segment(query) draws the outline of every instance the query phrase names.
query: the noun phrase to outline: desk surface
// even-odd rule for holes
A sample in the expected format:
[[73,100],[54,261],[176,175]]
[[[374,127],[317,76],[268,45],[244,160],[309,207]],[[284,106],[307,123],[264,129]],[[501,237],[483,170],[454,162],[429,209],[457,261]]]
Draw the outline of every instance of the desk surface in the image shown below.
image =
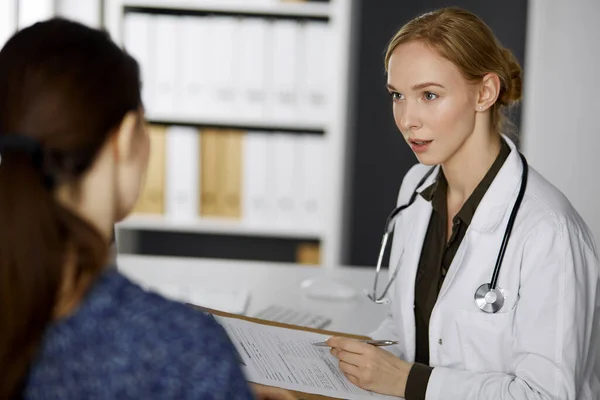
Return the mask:
[[[361,294],[363,289],[371,287],[375,269],[359,267],[343,267],[331,269],[281,263],[183,258],[153,256],[117,255],[117,264],[120,271],[131,279],[141,284],[156,287],[164,285],[202,286],[212,285],[216,287],[246,289],[251,293],[246,315],[252,316],[273,304],[331,317],[332,323],[325,329],[361,335],[366,335],[376,329],[385,316],[386,306],[375,304]],[[349,300],[329,300],[308,298],[300,287],[302,280],[315,277],[325,277],[344,282],[358,291],[359,295]],[[383,273],[380,280],[385,282],[387,273]]]

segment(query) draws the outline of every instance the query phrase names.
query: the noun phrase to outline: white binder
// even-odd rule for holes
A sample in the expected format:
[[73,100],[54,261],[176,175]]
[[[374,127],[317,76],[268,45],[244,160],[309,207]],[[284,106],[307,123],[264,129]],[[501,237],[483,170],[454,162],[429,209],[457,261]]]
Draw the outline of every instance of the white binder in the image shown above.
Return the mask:
[[211,48],[210,55],[206,62],[212,66],[210,75],[212,84],[212,94],[210,97],[210,115],[216,117],[231,117],[235,112],[235,108],[237,91],[235,87],[234,70],[234,43],[237,37],[236,33],[238,28],[238,18],[217,16],[219,17],[213,17],[213,22],[209,44]]
[[269,151],[272,151],[269,144],[272,134],[265,132],[255,132],[248,132],[245,138],[243,146],[243,163],[242,216],[245,221],[249,221],[253,223],[264,223],[272,220],[273,210],[273,203],[269,189],[268,182],[270,164],[269,163]]
[[236,71],[236,75],[238,79],[237,87],[239,92],[237,108],[240,116],[254,120],[263,120],[265,113],[267,96],[266,89],[266,78],[270,75],[270,71],[267,67],[271,66],[267,58],[270,52],[268,52],[270,40],[268,33],[268,26],[266,20],[261,18],[244,18],[240,21],[236,52],[240,56],[240,61]]
[[155,65],[152,58],[155,51],[155,33],[153,27],[153,16],[147,14],[135,13],[126,13],[124,19],[124,43],[126,51],[136,59],[140,67],[142,84],[142,99],[147,113],[151,113],[155,108],[154,103],[155,89],[154,91],[155,75]]
[[20,29],[31,25],[37,22],[43,21],[52,18],[54,15],[54,5],[52,0],[19,0],[18,7],[18,28]]
[[180,43],[177,36],[178,29],[177,28],[181,23],[181,18],[176,16],[166,15],[155,16],[154,25],[154,29],[156,36],[156,48],[152,55],[152,59],[156,69],[155,82],[155,94],[152,112],[158,113],[160,115],[173,115],[175,111],[176,101],[176,80],[177,74],[176,65],[179,47]]
[[207,115],[210,78],[210,54],[208,50],[212,21],[212,17],[184,17],[179,28],[181,45],[179,47],[178,66],[181,76],[177,83],[176,96],[176,111],[175,115],[193,120]]
[[13,35],[16,30],[17,26],[17,17],[16,0],[4,0],[0,2],[0,47],[3,47],[7,40]]
[[200,165],[199,160],[200,132],[193,128],[174,126],[167,129],[166,141],[166,217],[172,219],[192,221],[199,216],[199,195],[200,191],[199,172]]
[[304,56],[306,60],[305,67],[302,76],[302,94],[303,114],[309,122],[319,124],[324,124],[329,118],[330,106],[327,91],[331,84],[331,70],[330,53],[328,48],[330,29],[326,22],[310,21],[305,24],[303,32]]
[[271,148],[269,152],[269,160],[271,163],[269,167],[271,178],[269,181],[272,186],[269,191],[274,195],[274,205],[275,216],[274,221],[277,225],[289,227],[294,225],[297,219],[296,214],[298,209],[297,186],[299,178],[297,167],[297,152],[294,151],[295,137],[288,133],[273,133],[271,140]]
[[100,15],[101,9],[100,0],[57,0],[56,4],[57,14],[68,19],[76,21],[88,26],[96,28],[99,28],[101,20]]
[[272,68],[272,78],[270,90],[269,113],[272,120],[284,122],[293,122],[299,120],[298,111],[298,74],[297,61],[298,55],[297,48],[299,33],[299,26],[298,22],[291,20],[278,20],[272,23],[272,34],[273,44],[271,56]]

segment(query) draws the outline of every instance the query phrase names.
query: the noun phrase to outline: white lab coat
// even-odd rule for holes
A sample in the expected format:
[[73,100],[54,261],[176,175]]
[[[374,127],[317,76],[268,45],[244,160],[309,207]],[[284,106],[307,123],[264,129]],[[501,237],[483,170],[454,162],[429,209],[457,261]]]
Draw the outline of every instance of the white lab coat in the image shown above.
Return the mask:
[[[584,400],[600,400],[600,294],[598,257],[594,240],[587,226],[563,194],[530,167],[527,189],[516,220],[499,275],[498,286],[505,291],[506,299],[501,311],[494,314],[483,313],[474,302],[474,292],[483,283],[489,283],[510,213],[520,187],[522,165],[513,143],[506,139],[512,151],[480,203],[444,281],[430,319],[429,336],[431,374],[426,395],[427,400],[539,399]],[[416,272],[432,209],[431,204],[418,195],[414,204],[402,212],[396,223],[390,259],[390,268],[400,267],[399,273],[389,292],[390,312],[388,317],[371,337],[379,339],[397,338],[401,344],[387,349],[406,361],[415,361],[414,293]],[[430,167],[418,164],[407,173],[400,190],[398,204],[406,204],[418,183]],[[420,188],[419,192],[434,182],[437,176],[436,170]]]

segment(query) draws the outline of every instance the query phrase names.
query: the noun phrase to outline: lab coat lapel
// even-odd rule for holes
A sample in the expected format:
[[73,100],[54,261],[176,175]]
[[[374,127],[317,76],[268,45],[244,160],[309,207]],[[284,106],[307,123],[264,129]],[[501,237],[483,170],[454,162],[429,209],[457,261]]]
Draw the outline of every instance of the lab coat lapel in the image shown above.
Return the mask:
[[509,212],[520,187],[522,168],[518,152],[514,143],[506,137],[504,137],[511,149],[511,153],[500,170],[478,206],[472,221],[454,258],[448,271],[448,274],[444,280],[438,296],[438,302],[442,299],[457,274],[458,270],[461,266],[469,245],[469,240],[473,230],[482,233],[494,232],[498,229],[502,229],[501,223],[506,213]]
[[[448,289],[452,283],[460,267],[461,266],[469,245],[469,234],[467,233],[464,237],[452,261],[448,271],[447,275],[442,283],[439,294],[438,293],[438,298],[436,303],[440,301],[446,293]],[[433,310],[432,313],[433,316]]]
[[405,336],[405,343],[408,361],[413,361],[415,354],[415,332],[414,305],[414,295],[416,274],[424,241],[432,211],[431,204],[424,199],[419,195],[411,207],[410,217],[407,220],[407,226],[412,227],[407,237],[405,251],[403,257],[402,266],[405,270],[404,278],[400,284],[400,289],[401,297],[406,300],[403,304],[402,311]]
[[511,212],[513,206],[521,185],[521,180],[523,168],[519,154],[514,143],[505,137],[507,143],[511,149],[511,153],[500,170],[481,201],[473,217],[470,227],[480,232],[492,232],[505,227],[500,225],[506,215]]

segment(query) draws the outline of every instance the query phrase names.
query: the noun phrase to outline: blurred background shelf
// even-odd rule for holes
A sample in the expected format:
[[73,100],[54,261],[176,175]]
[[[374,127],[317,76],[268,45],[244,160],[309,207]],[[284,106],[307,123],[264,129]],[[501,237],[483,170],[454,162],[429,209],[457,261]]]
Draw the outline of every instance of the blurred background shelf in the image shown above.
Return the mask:
[[102,7],[103,23],[113,38],[139,61],[142,71],[144,106],[151,133],[151,154],[148,177],[135,214],[117,226],[117,235],[132,245],[120,246],[135,254],[175,252],[179,255],[297,262],[331,266],[341,265],[342,224],[348,114],[352,1],[211,0],[105,0]]
[[188,220],[180,220],[163,216],[147,215],[133,215],[115,226],[119,230],[147,230],[177,232],[204,233],[241,236],[274,237],[309,240],[320,240],[322,236],[322,232],[308,227],[288,227],[275,224],[277,223],[270,224],[214,218],[200,218]]
[[146,114],[146,118],[149,123],[161,125],[174,125],[198,127],[213,127],[239,129],[261,131],[278,131],[291,132],[314,133],[323,133],[328,130],[326,124],[314,124],[303,121],[291,121],[282,119],[278,120],[261,118],[241,118],[236,116],[231,118],[223,117],[207,117],[197,116],[175,115],[154,112]]
[[[586,98],[581,90],[591,91],[581,81],[597,83],[589,66],[598,65],[595,24],[581,24],[597,15],[600,3],[583,0],[561,2],[510,0],[499,2],[432,0],[379,2],[363,0],[308,1],[258,0],[0,0],[0,45],[17,29],[54,16],[62,16],[108,31],[113,39],[142,62],[143,88],[154,87],[161,95],[145,97],[159,102],[144,102],[150,125],[170,132],[163,137],[165,151],[151,157],[164,159],[152,175],[162,181],[167,195],[173,183],[173,159],[188,161],[195,176],[174,183],[200,198],[208,180],[196,179],[206,171],[202,149],[208,149],[223,136],[244,136],[233,160],[218,164],[218,172],[235,165],[236,187],[242,187],[241,196],[264,183],[255,172],[253,160],[268,159],[266,163],[277,178],[262,179],[277,188],[289,189],[289,182],[297,186],[298,179],[288,179],[281,147],[312,155],[316,151],[299,149],[313,139],[322,157],[312,157],[300,168],[307,183],[316,180],[304,168],[319,170],[318,209],[317,228],[282,230],[263,225],[261,229],[221,227],[193,228],[147,228],[153,224],[133,219],[117,229],[133,243],[133,252],[223,258],[286,261],[295,261],[297,249],[303,246],[320,255],[317,264],[328,267],[342,264],[372,266],[379,250],[381,229],[396,201],[398,188],[406,172],[417,161],[394,124],[382,61],[386,44],[397,29],[412,17],[439,7],[453,5],[473,11],[488,23],[504,47],[509,48],[523,65],[525,76],[522,149],[531,164],[567,195],[593,229],[596,237],[600,237],[600,222],[595,196],[589,196],[600,183],[583,172],[598,171],[597,146],[565,148],[563,132],[573,130],[571,120],[563,115],[577,115],[579,140],[597,144],[594,122],[586,119],[596,102],[571,102],[567,112],[547,112],[565,106],[546,93],[557,89],[544,82],[558,82],[566,98]],[[204,76],[215,87],[209,101],[188,101],[201,82]],[[180,148],[195,150],[170,154],[171,130],[190,129]],[[312,106],[309,110],[279,105],[272,100],[291,97]],[[190,202],[191,218],[208,218],[200,200]],[[307,75],[307,64],[301,60],[311,60],[315,79],[289,80],[289,75]],[[510,111],[515,125],[520,126],[520,107]],[[170,219],[168,200],[156,213]],[[168,97],[170,76],[180,81]],[[211,136],[207,147],[184,144],[201,142]],[[250,216],[242,206],[238,221]],[[256,107],[265,98],[271,99],[268,107]],[[290,234],[306,238],[318,235],[316,240],[293,239]],[[187,94],[181,95],[181,82],[188,84]],[[276,198],[280,195],[270,188],[267,197]],[[235,102],[225,102],[232,92]],[[254,236],[239,236],[245,230]],[[324,163],[316,167],[314,160]]]
[[139,11],[156,9],[177,11],[184,12],[204,12],[225,13],[246,15],[277,16],[283,16],[326,19],[332,16],[330,3],[326,2],[295,2],[255,0],[177,0],[166,2],[163,0],[124,0],[122,4],[128,9]]

